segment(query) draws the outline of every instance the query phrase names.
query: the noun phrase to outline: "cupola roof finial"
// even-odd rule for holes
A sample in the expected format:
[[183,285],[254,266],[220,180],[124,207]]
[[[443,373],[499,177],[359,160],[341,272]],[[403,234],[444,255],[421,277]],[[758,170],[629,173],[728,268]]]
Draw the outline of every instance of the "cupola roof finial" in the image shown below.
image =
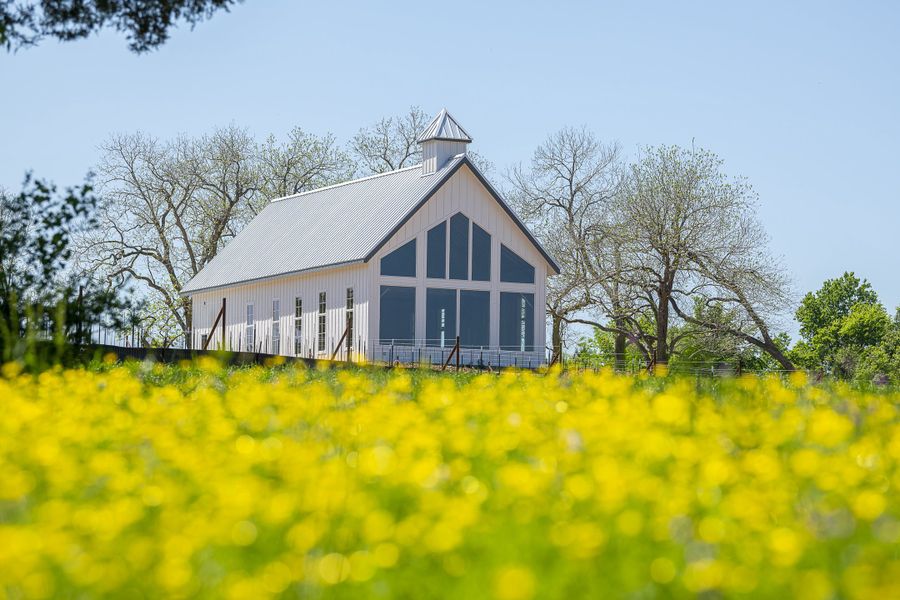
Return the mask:
[[420,144],[432,140],[471,143],[472,139],[464,129],[449,113],[444,107],[431,122],[427,128],[420,134],[416,142]]

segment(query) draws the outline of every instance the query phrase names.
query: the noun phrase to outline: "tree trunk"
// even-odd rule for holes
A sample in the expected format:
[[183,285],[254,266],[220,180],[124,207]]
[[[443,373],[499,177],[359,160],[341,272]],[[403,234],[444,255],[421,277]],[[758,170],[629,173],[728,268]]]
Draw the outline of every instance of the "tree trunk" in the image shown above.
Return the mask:
[[[626,367],[625,362],[625,356],[627,341],[627,339],[624,333],[616,333],[614,339],[614,367],[617,372],[624,372]],[[624,329],[624,324],[621,319],[616,319],[616,328],[620,330]]]
[[[191,299],[187,298],[183,303],[185,314],[186,329],[183,333],[185,342],[185,348],[192,349],[192,336],[193,326],[192,303]],[[214,334],[210,331],[210,335]]]
[[562,330],[563,322],[560,316],[553,314],[552,317],[552,351],[551,362],[555,361],[561,361],[562,357]]
[[669,310],[669,291],[661,285],[658,291],[658,303],[656,319],[656,344],[653,365],[667,365],[669,356],[668,340]]
[[780,364],[785,371],[793,372],[797,369],[793,364],[781,350],[777,345],[772,342],[770,342],[763,345],[762,349],[766,352]]
[[687,314],[682,311],[673,298],[671,302],[677,314],[686,321],[719,333],[732,335],[742,340],[759,348],[768,354],[778,362],[785,371],[794,372],[796,368],[791,361],[782,351],[772,339],[762,323],[761,319],[753,318],[762,334],[760,339],[739,330],[723,329],[717,328],[714,324],[706,323]]

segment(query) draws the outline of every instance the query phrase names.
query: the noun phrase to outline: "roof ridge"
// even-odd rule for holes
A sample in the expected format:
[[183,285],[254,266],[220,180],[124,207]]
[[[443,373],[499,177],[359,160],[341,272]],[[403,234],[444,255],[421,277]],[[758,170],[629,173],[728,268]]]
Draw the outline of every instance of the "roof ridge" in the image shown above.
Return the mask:
[[422,162],[418,164],[394,170],[345,181],[297,193],[275,198],[269,201],[271,203],[332,189],[357,183],[389,175],[395,174],[413,169],[422,167]]

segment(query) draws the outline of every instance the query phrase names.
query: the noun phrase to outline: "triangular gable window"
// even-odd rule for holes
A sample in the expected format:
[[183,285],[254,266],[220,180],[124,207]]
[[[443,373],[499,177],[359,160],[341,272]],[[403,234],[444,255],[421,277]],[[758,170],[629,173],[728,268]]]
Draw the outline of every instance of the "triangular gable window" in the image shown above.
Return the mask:
[[461,213],[457,213],[450,219],[449,224],[450,239],[449,242],[449,275],[450,279],[454,279],[465,280],[469,279],[469,219]]
[[481,281],[491,281],[491,235],[462,213],[457,213],[448,219],[437,224],[427,231],[427,278],[444,279],[449,275],[449,279]]
[[490,281],[491,261],[491,236],[483,229],[473,222],[472,225],[472,268],[471,272],[472,280],[477,281]]
[[502,282],[519,283],[529,283],[533,284],[535,281],[535,268],[530,264],[504,245],[501,245],[500,278]]
[[391,276],[416,277],[416,240],[414,239],[407,243],[382,258],[380,267],[382,276]]

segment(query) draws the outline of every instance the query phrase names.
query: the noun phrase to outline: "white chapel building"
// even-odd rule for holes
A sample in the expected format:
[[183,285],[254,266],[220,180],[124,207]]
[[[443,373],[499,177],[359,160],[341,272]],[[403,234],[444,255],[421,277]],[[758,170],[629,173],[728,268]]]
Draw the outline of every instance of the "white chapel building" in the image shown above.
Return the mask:
[[536,366],[545,362],[546,278],[560,272],[558,265],[465,154],[471,138],[446,110],[442,110],[418,138],[424,160],[418,165],[273,200],[183,288],[193,307],[193,346],[314,358],[437,363],[449,354],[459,337],[462,364]]

